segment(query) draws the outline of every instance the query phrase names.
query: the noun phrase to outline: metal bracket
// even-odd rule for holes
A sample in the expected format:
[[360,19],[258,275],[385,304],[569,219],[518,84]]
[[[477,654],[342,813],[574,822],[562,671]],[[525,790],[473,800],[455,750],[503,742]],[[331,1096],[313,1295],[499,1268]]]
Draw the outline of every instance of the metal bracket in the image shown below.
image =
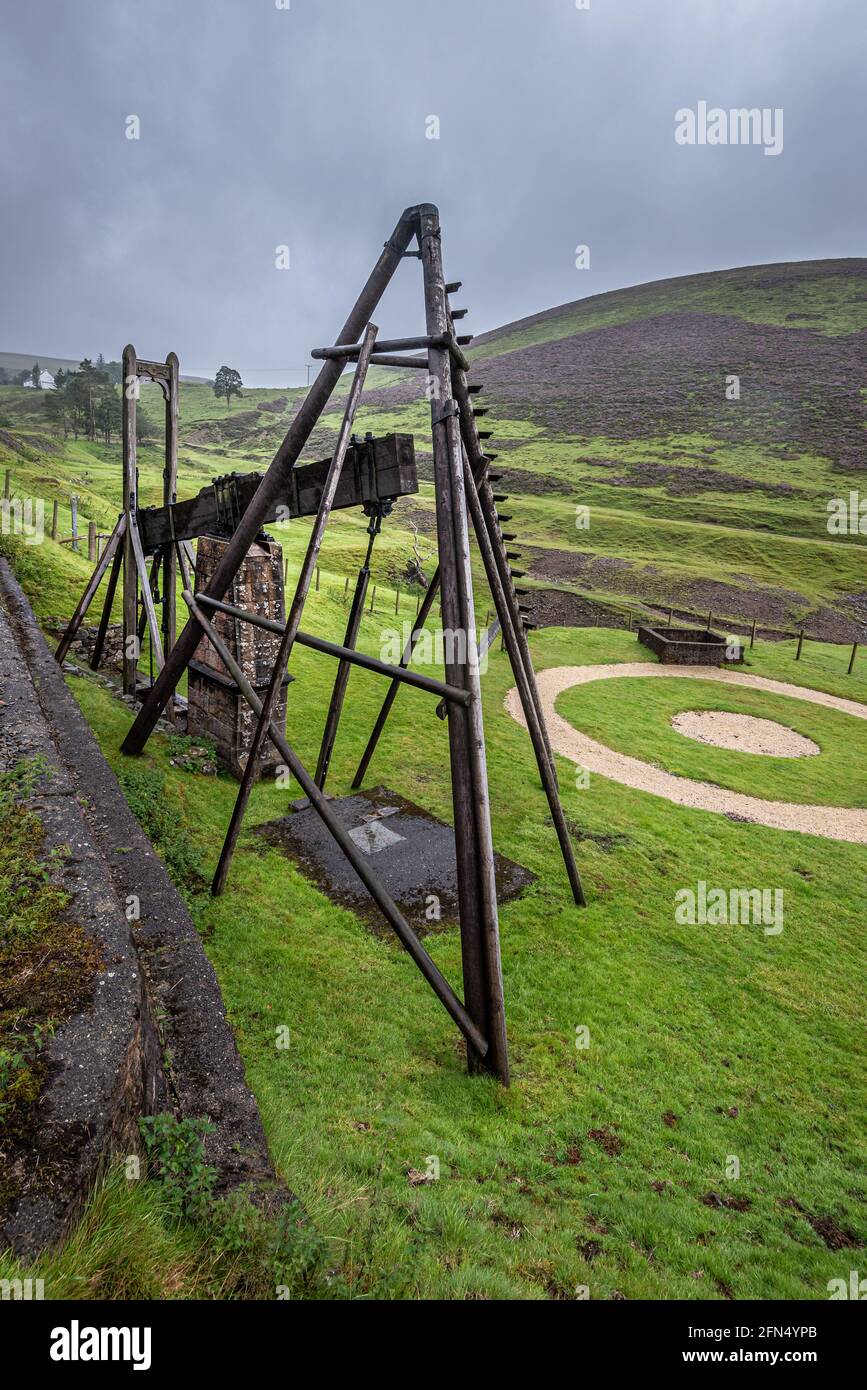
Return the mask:
[[460,416],[460,407],[456,401],[451,401],[440,416],[432,422],[434,426],[442,424],[446,422],[451,418]]

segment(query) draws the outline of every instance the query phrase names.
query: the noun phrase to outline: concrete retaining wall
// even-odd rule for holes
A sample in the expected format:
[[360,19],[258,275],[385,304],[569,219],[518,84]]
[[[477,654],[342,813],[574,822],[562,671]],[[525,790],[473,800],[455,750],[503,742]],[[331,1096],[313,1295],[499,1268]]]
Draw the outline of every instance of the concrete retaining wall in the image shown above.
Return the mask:
[[[41,755],[49,772],[37,784],[31,803],[46,827],[46,848],[68,845],[70,852],[56,872],[70,898],[68,915],[99,941],[107,967],[98,976],[92,1006],[59,1029],[49,1046],[51,1075],[39,1101],[34,1153],[14,1156],[22,1166],[23,1192],[0,1221],[0,1241],[27,1255],[62,1238],[108,1155],[136,1151],[138,1116],[170,1108],[180,1117],[208,1116],[215,1127],[206,1142],[208,1161],[218,1169],[220,1191],[250,1183],[258,1201],[280,1203],[286,1194],[275,1179],[256,1102],[248,1086],[216,978],[186,907],[128,805],[37,626],[29,604],[6,564],[0,557],[0,744],[5,761]],[[141,920],[131,926],[123,909],[131,894],[141,901]],[[50,1161],[52,1181],[43,1181]]]

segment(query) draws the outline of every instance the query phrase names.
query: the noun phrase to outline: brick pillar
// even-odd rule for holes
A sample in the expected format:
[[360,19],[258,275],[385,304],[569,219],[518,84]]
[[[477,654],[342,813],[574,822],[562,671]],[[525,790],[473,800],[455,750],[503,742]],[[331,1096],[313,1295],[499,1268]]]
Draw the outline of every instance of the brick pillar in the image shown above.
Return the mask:
[[[208,737],[215,741],[220,764],[240,780],[255,730],[256,719],[208,638],[202,638],[189,665],[188,688],[188,734]],[[224,598],[226,603],[285,623],[285,602],[281,546],[261,540],[253,544]],[[212,612],[210,619],[255,690],[264,696],[280,645],[280,637],[219,612]],[[225,539],[205,535],[198,540],[196,564],[196,591],[205,590],[229,543]],[[260,757],[259,776],[279,765],[281,761],[269,739],[265,740]],[[286,689],[284,685],[275,714],[275,723],[284,731],[286,718]]]

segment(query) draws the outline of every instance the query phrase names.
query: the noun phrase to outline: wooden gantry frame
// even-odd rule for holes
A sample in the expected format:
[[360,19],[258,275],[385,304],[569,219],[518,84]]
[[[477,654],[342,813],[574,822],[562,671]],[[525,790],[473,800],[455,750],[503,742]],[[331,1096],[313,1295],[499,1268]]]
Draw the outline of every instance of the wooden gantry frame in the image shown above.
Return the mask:
[[[120,573],[123,577],[123,691],[135,698],[138,682],[138,665],[145,628],[149,631],[152,656],[158,672],[175,641],[178,564],[187,584],[188,565],[194,563],[188,541],[168,540],[153,550],[149,572],[138,515],[137,410],[141,380],[153,381],[160,387],[165,403],[165,462],[163,472],[163,505],[170,512],[177,499],[179,364],[174,351],[162,362],[139,359],[132,344],[123,351],[122,410],[123,509],[55,654],[62,663],[110,565],[111,569],[90,665],[95,670],[99,668]],[[162,624],[157,618],[162,583]],[[173,702],[169,702],[169,716],[173,711]]]
[[[524,619],[490,470],[472,398],[482,387],[469,383],[468,363],[454,325],[465,311],[452,309],[449,297],[461,287],[444,279],[439,212],[433,204],[422,204],[405,210],[333,346],[313,351],[323,364],[275,456],[243,513],[205,592],[194,595],[185,573],[183,595],[191,616],[174,644],[163,637],[159,671],[121,748],[128,754],[140,754],[204,634],[210,639],[257,717],[256,732],[212,887],[219,894],[225,885],[264,739],[268,738],[466,1039],[469,1071],[488,1071],[508,1085],[509,1072],[495,874],[470,552],[470,527],[475,535],[576,904],[585,902],[558,790],[555,770],[527,641]],[[390,665],[355,650],[370,552],[360,575],[343,645],[302,634],[300,622],[345,461],[366,373],[372,363],[426,371],[430,403],[439,562],[399,665]],[[435,965],[364,854],[349,836],[323,791],[351,665],[359,665],[385,676],[390,685],[352,786],[360,787],[401,684],[409,683],[439,697],[447,710],[462,952],[463,1002]],[[224,596],[263,524],[290,486],[299,456],[346,366],[357,364],[335,449],[324,477],[311,534],[285,625],[224,604]],[[279,689],[296,641],[338,659],[339,665],[315,777],[311,776],[272,717]],[[371,316],[401,261],[410,256],[422,264],[426,333],[412,338],[381,341]],[[281,646],[264,699],[258,697],[212,623],[215,611],[280,632]],[[443,630],[465,639],[447,644],[444,682],[409,670],[413,649],[439,597]],[[135,457],[134,406],[125,410],[123,551],[128,573],[144,574],[144,557],[137,556],[134,473],[126,461]],[[138,364],[130,348],[124,358],[125,379],[158,364]],[[125,624],[134,623],[135,608],[125,600]],[[167,463],[166,488],[176,478]],[[147,614],[153,640],[156,620]]]

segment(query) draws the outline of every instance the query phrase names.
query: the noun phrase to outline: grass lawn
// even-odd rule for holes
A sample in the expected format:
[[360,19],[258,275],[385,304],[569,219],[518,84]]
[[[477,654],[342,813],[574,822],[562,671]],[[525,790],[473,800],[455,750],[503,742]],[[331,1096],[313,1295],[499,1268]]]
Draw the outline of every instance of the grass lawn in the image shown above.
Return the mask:
[[[714,681],[634,678],[619,680],[602,688],[594,683],[568,690],[556,701],[559,712],[585,734],[625,754],[639,758],[678,776],[698,780],[769,800],[858,807],[867,806],[867,720],[762,691],[726,686]],[[802,734],[818,745],[821,751],[807,759],[762,756],[710,747],[685,737],[670,726],[674,716],[685,710],[730,712],[775,721]]]
[[[228,892],[217,902],[188,882],[190,905],[215,967],[277,1164],[322,1236],[330,1277],[351,1297],[572,1297],[586,1286],[591,1298],[825,1298],[828,1279],[845,1277],[864,1239],[863,924],[867,902],[864,849],[732,822],[674,806],[599,778],[579,791],[571,764],[561,763],[563,793],[591,903],[585,912],[572,906],[526,736],[501,708],[510,680],[504,657],[494,653],[484,684],[496,848],[532,869],[537,883],[500,913],[513,1084],[510,1090],[465,1075],[457,1033],[405,954],[335,905],[249,828],[286,811],[287,793],[270,784],[256,787]],[[209,878],[237,789],[227,777],[206,780],[170,766],[167,740],[153,737],[144,758],[130,763],[117,752],[130,715],[106,690],[80,677],[71,684],[122,782],[155,772],[191,858]],[[449,818],[446,733],[422,692],[403,691],[370,776]],[[153,1296],[200,1296],[214,1285],[186,1270],[196,1233],[167,1230],[155,1196],[119,1188],[97,1197],[80,1264],[87,1268],[108,1229],[147,1218],[155,1252],[177,1241],[178,1259],[136,1274]],[[675,893],[700,879],[716,885],[783,888],[786,930],[776,938],[749,927],[685,927],[674,923]],[[293,662],[289,734],[308,765],[314,761],[332,669],[324,659],[305,649]],[[635,659],[635,641],[625,633],[587,629],[536,633],[532,643],[538,666]],[[332,770],[332,791],[345,791],[382,693],[376,676],[356,671]],[[764,643],[754,653],[756,670],[864,699],[867,680],[838,673],[818,646],[796,667],[787,650]],[[646,680],[636,701],[618,700],[621,737],[637,740],[649,719]],[[453,981],[460,981],[457,934],[429,936],[430,953]],[[132,1277],[117,1239],[100,1265],[99,1289]],[[316,631],[338,634],[343,606],[324,594],[314,608]],[[798,727],[818,733],[825,712],[800,705]],[[846,779],[843,759],[837,797],[853,805],[861,782]],[[376,650],[382,619],[365,619],[364,645]],[[289,1048],[276,1047],[281,1028],[289,1028]],[[599,706],[613,694],[596,686]]]

